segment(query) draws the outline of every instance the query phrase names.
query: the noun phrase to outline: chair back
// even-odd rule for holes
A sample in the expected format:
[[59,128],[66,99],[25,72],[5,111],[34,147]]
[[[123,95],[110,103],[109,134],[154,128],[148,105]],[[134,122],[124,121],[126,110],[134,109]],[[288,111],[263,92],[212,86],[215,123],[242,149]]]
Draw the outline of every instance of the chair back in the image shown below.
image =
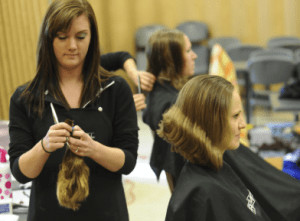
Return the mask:
[[271,38],[270,38],[267,43],[267,47],[270,48],[285,48],[290,49],[294,51],[300,48],[300,38],[299,38],[295,36],[279,36]]
[[207,46],[203,45],[199,45],[195,44],[197,45],[192,45],[192,50],[197,54],[197,58],[195,61],[195,75],[204,74],[208,74],[209,68],[210,56],[210,52]]
[[257,45],[243,44],[237,44],[230,46],[227,50],[228,55],[229,55],[233,62],[234,61],[247,61],[249,58],[251,53],[255,51],[261,50],[264,48],[262,47]]
[[252,52],[248,61],[248,67],[250,76],[249,77],[251,84],[262,84],[267,85],[287,82],[292,76],[295,68],[295,65],[293,57],[293,53],[288,49],[282,50],[270,50],[268,49]]
[[300,62],[300,49],[298,49],[294,52],[295,60],[296,63]]
[[298,50],[295,50],[294,56],[295,60],[296,70],[296,75],[297,79],[299,79],[300,81],[300,49],[296,49]]
[[220,45],[226,50],[230,47],[234,45],[241,44],[241,42],[238,38],[231,36],[223,36],[225,37],[220,37],[212,38],[208,40],[208,45],[211,50],[215,44],[219,44]]
[[136,54],[136,61],[137,69],[140,70],[146,70],[147,66],[147,57],[145,52],[143,51],[137,51]]
[[258,50],[251,53],[249,58],[259,57],[262,56],[264,57],[268,55],[269,56],[282,58],[283,57],[288,57],[290,59],[294,60],[294,54],[292,50],[284,48],[269,48],[262,50]]
[[137,29],[135,36],[135,44],[137,49],[145,49],[146,46],[151,35],[156,31],[160,29],[165,28],[165,26],[163,25],[157,24],[153,24],[151,25],[143,26]]
[[151,24],[153,25],[148,25],[138,28],[135,34],[135,38],[136,54],[136,60],[137,68],[140,70],[146,70],[147,66],[147,63],[146,52],[145,52],[148,41],[151,35],[156,31],[160,29],[166,28],[166,26],[158,24]]
[[208,27],[206,23],[199,21],[185,21],[187,22],[180,23],[180,24],[176,26],[176,28],[186,34],[190,40],[192,44],[199,43],[202,41],[207,39],[209,34],[208,29]]

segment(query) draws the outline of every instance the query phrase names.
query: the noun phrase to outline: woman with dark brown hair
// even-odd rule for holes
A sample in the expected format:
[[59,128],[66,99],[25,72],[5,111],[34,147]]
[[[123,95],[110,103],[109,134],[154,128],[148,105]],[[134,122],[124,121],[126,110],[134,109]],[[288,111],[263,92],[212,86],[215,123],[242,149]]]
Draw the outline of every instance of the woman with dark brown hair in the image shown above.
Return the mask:
[[122,180],[122,174],[128,174],[133,170],[136,163],[138,142],[138,131],[136,111],[131,91],[125,80],[108,72],[99,65],[100,57],[100,50],[97,26],[95,15],[89,3],[85,0],[55,0],[50,5],[44,18],[40,34],[37,52],[37,68],[35,77],[27,84],[19,87],[11,97],[9,130],[10,134],[10,147],[9,152],[11,169],[14,176],[20,183],[32,182],[28,219],[32,221],[49,220],[129,220]]
[[[300,192],[300,183],[282,172],[277,170],[246,148],[240,145],[240,132],[246,125],[243,117],[241,100],[238,92],[230,82],[219,76],[205,75],[200,75],[188,81],[181,90],[175,103],[164,115],[157,133],[161,137],[171,144],[173,151],[183,156],[187,161],[182,169],[167,209],[166,221],[230,221],[234,220],[245,221],[251,220],[268,221],[299,220]],[[264,180],[264,185],[260,182]]]
[[154,141],[150,161],[150,165],[159,180],[162,169],[166,172],[167,180],[171,191],[173,191],[178,176],[184,162],[183,158],[179,155],[170,151],[170,145],[159,137],[155,132],[162,117],[162,115],[174,102],[177,96],[178,92],[189,78],[194,74],[195,62],[197,55],[191,50],[191,43],[189,39],[185,34],[178,30],[172,29],[161,29],[154,33],[150,38],[146,50],[148,62],[147,71],[151,73],[156,77],[156,81],[151,92],[147,95],[146,102],[147,106],[143,113],[143,120],[151,129],[154,133]]

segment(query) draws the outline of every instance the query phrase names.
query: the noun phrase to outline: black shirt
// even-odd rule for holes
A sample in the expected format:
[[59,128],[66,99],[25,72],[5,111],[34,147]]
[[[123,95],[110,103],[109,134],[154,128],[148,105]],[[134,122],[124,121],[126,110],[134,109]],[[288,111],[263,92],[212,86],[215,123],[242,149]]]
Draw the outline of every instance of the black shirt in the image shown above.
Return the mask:
[[[138,129],[136,111],[130,87],[122,77],[112,77],[104,88],[97,99],[90,103],[84,108],[79,108],[67,110],[48,93],[45,98],[45,108],[42,119],[30,112],[20,97],[24,87],[19,87],[11,97],[9,130],[10,136],[9,152],[11,169],[12,173],[17,180],[22,183],[32,181],[28,220],[32,221],[75,220],[128,221],[128,214],[122,180],[122,174],[129,174],[134,168],[136,163],[138,142]],[[82,204],[79,210],[75,212],[69,209],[64,208],[59,205],[56,195],[56,185],[59,166],[62,161],[65,149],[58,150],[51,154],[39,176],[34,179],[30,179],[21,172],[18,161],[20,156],[24,153],[29,150],[45,136],[50,126],[54,124],[50,107],[50,102],[53,103],[57,113],[59,121],[63,121],[67,118],[72,119],[86,132],[90,134],[95,140],[100,142],[105,145],[122,149],[125,155],[125,162],[122,168],[116,172],[111,172],[89,158],[83,158],[90,169],[89,186],[89,196]]]

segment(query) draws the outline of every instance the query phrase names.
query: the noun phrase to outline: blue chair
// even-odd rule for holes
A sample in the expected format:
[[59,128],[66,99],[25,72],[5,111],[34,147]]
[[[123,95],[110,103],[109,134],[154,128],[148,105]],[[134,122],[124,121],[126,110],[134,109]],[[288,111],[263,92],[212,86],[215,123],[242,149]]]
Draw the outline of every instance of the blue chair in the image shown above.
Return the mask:
[[299,38],[295,36],[275,36],[277,37],[273,37],[268,40],[267,45],[268,48],[286,48],[294,51],[300,48],[300,38]]
[[295,50],[294,54],[296,69],[294,77],[298,79],[299,81],[300,79],[300,49],[296,49],[298,50]]
[[[244,87],[244,93],[241,94],[244,99],[245,103],[245,110],[249,110],[249,85],[250,87],[249,78],[249,74],[247,68],[247,62],[252,52],[260,50],[264,50],[262,49],[264,48],[258,45],[248,44],[234,44],[230,46],[229,46],[227,50],[227,52],[229,56],[235,65],[238,84]],[[250,118],[247,111],[246,115],[248,120]]]
[[263,47],[258,45],[248,44],[232,44],[234,45],[229,45],[226,51],[233,62],[246,62],[249,58],[251,53],[255,51],[262,50],[263,50]]
[[192,44],[196,44],[201,43],[201,41],[208,39],[209,33],[207,24],[203,22],[199,21],[185,21],[187,22],[180,23],[180,24],[176,26],[176,29],[180,30],[188,36]]
[[258,57],[262,56],[264,57],[268,55],[268,56],[279,57],[279,58],[284,57],[288,57],[290,59],[294,60],[294,53],[291,49],[281,48],[266,48],[266,49],[253,52],[250,55],[250,57]]
[[233,46],[234,45],[241,44],[241,42],[237,37],[229,36],[221,36],[223,37],[218,37],[212,38],[208,40],[208,47],[211,49],[214,45],[218,43],[219,44],[227,51],[228,48]]
[[[249,116],[248,122],[251,122],[250,119],[252,115],[252,108],[257,105],[263,106],[269,108],[271,107],[269,99],[270,94],[274,92],[269,89],[269,86],[273,84],[285,83],[291,78],[295,69],[295,64],[292,51],[288,49],[273,50],[267,49],[252,52],[248,61],[249,81],[250,81],[249,94],[249,106],[247,111],[247,115]],[[253,85],[260,84],[265,86],[265,90],[254,90]],[[276,91],[277,93],[280,91]]]
[[194,44],[196,45],[192,45],[192,50],[197,54],[197,58],[195,61],[195,75],[206,74],[208,74],[209,69],[210,55],[210,51],[208,47],[204,45],[200,45]]
[[166,26],[158,24],[153,24],[149,25],[143,26],[137,29],[135,35],[136,56],[136,58],[137,68],[140,70],[146,70],[147,66],[147,62],[145,50],[146,48],[146,46],[150,37],[154,32],[158,30],[166,27]]

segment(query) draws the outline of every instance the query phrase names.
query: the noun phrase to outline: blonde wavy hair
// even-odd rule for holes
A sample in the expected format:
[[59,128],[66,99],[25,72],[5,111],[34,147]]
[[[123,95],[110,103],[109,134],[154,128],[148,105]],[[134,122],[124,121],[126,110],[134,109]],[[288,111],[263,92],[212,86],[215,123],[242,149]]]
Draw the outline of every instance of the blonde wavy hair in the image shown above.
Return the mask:
[[[88,197],[89,193],[89,176],[90,172],[89,168],[85,163],[83,158],[73,153],[67,145],[67,148],[62,162],[60,166],[60,170],[58,175],[57,188],[57,198],[61,206],[71,209],[75,211],[79,209],[81,203]],[[65,122],[69,124],[70,126],[74,126],[72,121],[67,119]]]
[[167,112],[163,114],[163,118],[158,127],[157,134],[172,145],[172,150],[180,154],[186,159],[193,163],[210,167],[218,170],[223,164],[223,154],[230,140],[229,112],[234,88],[230,82],[219,76],[201,75],[193,78],[187,82],[181,90],[175,103]]

